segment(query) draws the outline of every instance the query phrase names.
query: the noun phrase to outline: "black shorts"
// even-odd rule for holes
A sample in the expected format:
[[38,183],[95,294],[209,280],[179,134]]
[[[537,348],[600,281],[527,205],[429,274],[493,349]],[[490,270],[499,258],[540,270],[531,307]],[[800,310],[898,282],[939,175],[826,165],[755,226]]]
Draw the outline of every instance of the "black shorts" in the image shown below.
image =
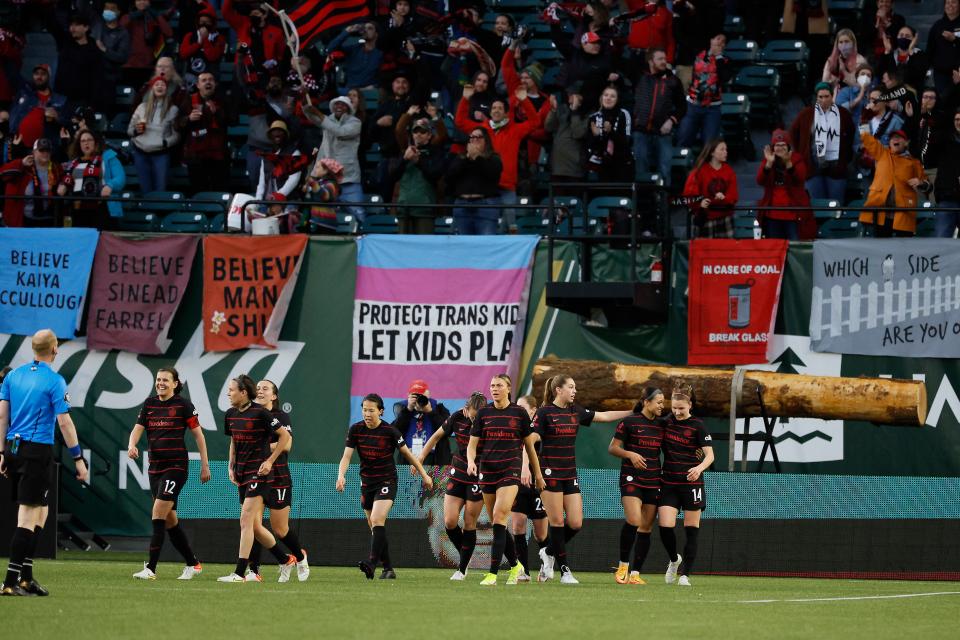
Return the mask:
[[504,476],[494,481],[481,485],[481,489],[484,494],[495,494],[498,489],[505,487],[516,486],[520,486],[520,479],[508,476]]
[[581,492],[577,478],[561,479],[545,478],[546,488],[543,490],[553,492],[561,492],[565,495],[580,494]]
[[519,469],[507,468],[509,469],[492,472],[481,469],[478,477],[481,487],[483,493],[488,494],[496,493],[499,488],[520,485],[520,474]]
[[538,520],[547,517],[546,512],[539,494],[535,489],[521,485],[513,505],[511,511],[517,513],[524,514],[530,519]]
[[270,484],[268,478],[262,478],[238,486],[239,501],[242,505],[246,498],[251,498],[259,496],[263,498],[265,505],[268,498],[268,493],[270,489]]
[[157,500],[161,500],[173,502],[173,509],[176,510],[178,496],[187,481],[188,476],[185,470],[174,469],[155,473],[151,473],[149,478],[152,497]]
[[264,501],[267,508],[273,510],[280,510],[292,506],[292,484],[284,487],[279,487],[271,486],[264,497]]
[[660,500],[660,506],[672,507],[684,511],[706,511],[706,497],[704,485],[665,485],[662,486]]
[[621,496],[626,497],[639,498],[644,506],[650,504],[659,506],[661,499],[661,490],[658,488],[647,488],[639,486],[637,483],[621,480],[620,487]]
[[47,506],[53,471],[53,449],[51,445],[20,441],[17,453],[12,453],[13,440],[7,440],[4,452],[4,459],[11,482],[11,501],[26,506]]
[[482,500],[482,492],[479,484],[475,482],[471,484],[448,479],[446,486],[445,494],[467,501],[472,502]]
[[394,481],[388,481],[362,487],[361,494],[361,507],[365,510],[371,510],[375,501],[382,500],[394,500],[397,492],[397,483]]

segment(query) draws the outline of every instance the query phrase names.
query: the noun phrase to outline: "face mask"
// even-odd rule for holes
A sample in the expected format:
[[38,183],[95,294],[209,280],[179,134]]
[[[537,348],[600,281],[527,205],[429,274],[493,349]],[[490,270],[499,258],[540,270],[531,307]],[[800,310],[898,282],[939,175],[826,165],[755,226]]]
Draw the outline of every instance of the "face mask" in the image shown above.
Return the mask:
[[840,43],[838,47],[840,54],[845,57],[849,56],[853,50],[853,43]]
[[109,10],[103,10],[102,17],[105,22],[112,22],[118,19],[118,15],[116,12]]
[[864,74],[857,77],[857,82],[859,85],[864,87],[869,85],[871,82],[871,77],[865,74]]
[[898,48],[902,51],[906,51],[909,49],[912,39],[910,38],[897,38],[897,44]]

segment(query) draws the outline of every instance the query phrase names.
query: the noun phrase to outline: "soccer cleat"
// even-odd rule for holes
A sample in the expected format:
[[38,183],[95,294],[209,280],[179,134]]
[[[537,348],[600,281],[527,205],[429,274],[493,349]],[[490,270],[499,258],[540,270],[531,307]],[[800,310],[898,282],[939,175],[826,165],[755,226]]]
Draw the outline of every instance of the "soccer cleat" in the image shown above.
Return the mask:
[[643,585],[647,584],[646,581],[641,578],[639,572],[631,572],[629,578],[629,584],[634,585]]
[[287,561],[283,564],[279,566],[279,574],[278,583],[286,583],[289,581],[293,568],[297,565],[297,561],[293,555],[288,555]]
[[531,582],[531,576],[525,571],[518,575],[517,580],[518,583],[526,583]]
[[[228,583],[243,583],[247,581],[241,576],[235,573],[231,573],[231,574],[217,578],[217,582]],[[258,575],[257,573],[252,575]]]
[[538,554],[541,560],[541,575],[545,578],[541,581],[549,580],[554,578],[554,557],[549,555],[546,547],[540,549],[539,554]]
[[390,579],[395,580],[397,577],[395,571],[392,569],[388,569],[384,568],[381,572],[379,579]]
[[677,581],[678,586],[692,586],[687,576],[686,575],[682,575],[681,577],[680,575],[678,582]]
[[303,582],[307,581],[310,575],[310,568],[308,562],[306,550],[302,549],[303,559],[304,560],[297,562],[297,573],[298,581]]
[[562,584],[579,584],[579,582],[573,575],[571,571],[567,570],[562,572],[560,582]]
[[615,577],[615,581],[619,584],[627,584],[628,580],[628,575],[629,565],[620,562],[616,571]]
[[0,590],[0,596],[10,597],[15,596],[22,596],[31,597],[36,595],[31,593],[21,588],[19,584],[12,586],[3,586]]
[[248,570],[244,578],[244,582],[262,582],[263,580],[261,574],[252,570]]
[[142,580],[156,580],[156,576],[155,572],[147,567],[145,562],[142,570],[133,574],[134,578]]
[[481,586],[495,586],[497,583],[497,574],[491,573],[487,573],[480,583]]
[[375,567],[363,559],[357,563],[358,568],[363,572],[365,576],[368,580],[374,579]]
[[450,580],[453,581],[464,581],[466,577],[466,573],[463,573],[458,570],[451,576]]
[[507,585],[516,585],[518,582],[519,575],[524,572],[524,568],[521,563],[517,562],[510,570],[508,574],[508,578],[506,582]]
[[193,566],[185,566],[182,573],[177,579],[180,580],[190,580],[196,576],[202,574],[202,565],[199,563]]
[[43,597],[49,596],[49,591],[47,590],[34,580],[29,581],[23,580],[19,582],[19,587],[24,591],[31,595]]
[[682,560],[682,556],[678,553],[676,561],[669,562],[667,569],[665,573],[665,582],[668,584],[672,584],[676,581],[677,577],[677,571]]

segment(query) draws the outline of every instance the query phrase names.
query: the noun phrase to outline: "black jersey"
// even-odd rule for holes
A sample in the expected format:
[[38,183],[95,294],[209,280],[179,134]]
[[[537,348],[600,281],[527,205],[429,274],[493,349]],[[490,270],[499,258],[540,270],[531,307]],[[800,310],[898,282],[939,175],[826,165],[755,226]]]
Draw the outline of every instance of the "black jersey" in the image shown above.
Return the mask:
[[519,478],[522,464],[522,456],[523,440],[532,433],[530,420],[526,410],[513,403],[500,410],[491,404],[479,410],[470,434],[479,438],[482,448],[478,454],[478,470],[481,484],[494,484],[504,478]]
[[149,454],[149,474],[159,474],[176,470],[187,472],[188,456],[184,441],[186,430],[200,428],[196,410],[191,402],[176,394],[164,401],[157,396],[148,397],[141,409],[136,422],[145,428],[148,442]]
[[643,469],[636,468],[628,459],[622,459],[621,468],[621,483],[625,482],[627,478],[632,478],[628,481],[634,483],[645,489],[660,489],[661,472],[660,453],[664,437],[664,419],[657,417],[650,419],[641,413],[627,416],[617,425],[614,438],[623,442],[623,450],[640,454],[645,460],[647,468]]
[[451,415],[441,427],[445,437],[454,437],[457,444],[457,451],[452,460],[452,466],[451,479],[463,482],[476,483],[476,477],[468,478],[466,456],[473,422],[464,414],[462,410],[458,410]]
[[664,434],[662,448],[664,453],[663,480],[664,485],[703,485],[703,475],[695,482],[688,481],[686,476],[689,470],[700,463],[696,454],[697,449],[706,446],[712,446],[712,439],[703,422],[698,418],[693,416],[681,421],[670,415],[665,422]]
[[263,462],[269,458],[271,437],[280,427],[280,423],[269,411],[258,405],[252,404],[242,412],[234,407],[229,408],[224,417],[225,433],[233,439],[235,457],[234,466],[235,479],[241,487],[259,480],[271,481],[273,472],[266,477],[258,476],[258,471]]
[[396,482],[397,478],[396,465],[394,459],[394,452],[406,444],[403,436],[395,426],[383,420],[376,428],[370,428],[362,420],[350,426],[345,441],[345,446],[356,450],[360,459],[360,471],[361,483],[362,487],[388,482]]
[[575,443],[579,427],[591,425],[595,412],[575,404],[562,408],[552,403],[538,409],[534,418],[532,429],[540,435],[542,446],[539,455],[540,465],[545,477],[558,480],[571,480],[577,477],[575,453]]
[[[272,487],[278,489],[290,488],[291,484],[291,479],[288,464],[288,456],[287,452],[283,452],[277,458],[273,466],[273,477],[271,483]],[[279,422],[279,427],[285,430],[292,435],[292,429],[290,416],[285,412],[279,409],[275,409],[270,412],[275,419]],[[271,444],[279,441],[279,435],[275,430],[270,437]]]

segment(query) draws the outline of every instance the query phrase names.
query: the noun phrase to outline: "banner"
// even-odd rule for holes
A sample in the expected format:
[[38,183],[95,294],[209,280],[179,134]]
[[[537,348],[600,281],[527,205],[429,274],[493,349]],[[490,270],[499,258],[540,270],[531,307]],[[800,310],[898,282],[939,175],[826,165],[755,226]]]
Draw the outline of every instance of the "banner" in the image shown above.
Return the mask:
[[821,241],[814,244],[813,281],[809,331],[813,350],[837,353],[909,357],[960,358],[960,256],[954,239],[909,239],[873,240],[868,242],[852,240]]
[[197,246],[197,237],[176,235],[139,240],[132,240],[104,233],[98,243],[90,291],[90,304],[87,317],[87,343],[89,348],[103,350],[118,349],[140,354],[164,354],[171,343],[168,332],[173,317],[180,305],[190,274]]
[[788,242],[784,240],[746,240],[705,239],[692,241],[689,273],[688,344],[688,364],[729,365],[767,363],[767,348],[775,318]]
[[0,228],[0,333],[31,335],[40,329],[49,328],[60,338],[72,338],[79,326],[92,263],[99,233],[94,229],[38,229]]
[[307,240],[306,235],[242,237],[218,236],[204,237],[204,272],[203,305],[204,351],[230,351],[254,346],[276,348],[279,335],[295,286]]
[[[357,277],[354,307],[351,400],[351,421],[360,420],[360,399],[368,393],[380,393],[388,407],[386,419],[393,421],[392,403],[406,402],[411,381],[421,378],[428,383],[432,397],[455,409],[475,390],[487,394],[491,376],[508,371],[516,382],[533,251],[539,238],[532,236],[492,237],[448,236],[373,236],[359,238]],[[519,381],[514,385],[514,394],[518,393]]]

